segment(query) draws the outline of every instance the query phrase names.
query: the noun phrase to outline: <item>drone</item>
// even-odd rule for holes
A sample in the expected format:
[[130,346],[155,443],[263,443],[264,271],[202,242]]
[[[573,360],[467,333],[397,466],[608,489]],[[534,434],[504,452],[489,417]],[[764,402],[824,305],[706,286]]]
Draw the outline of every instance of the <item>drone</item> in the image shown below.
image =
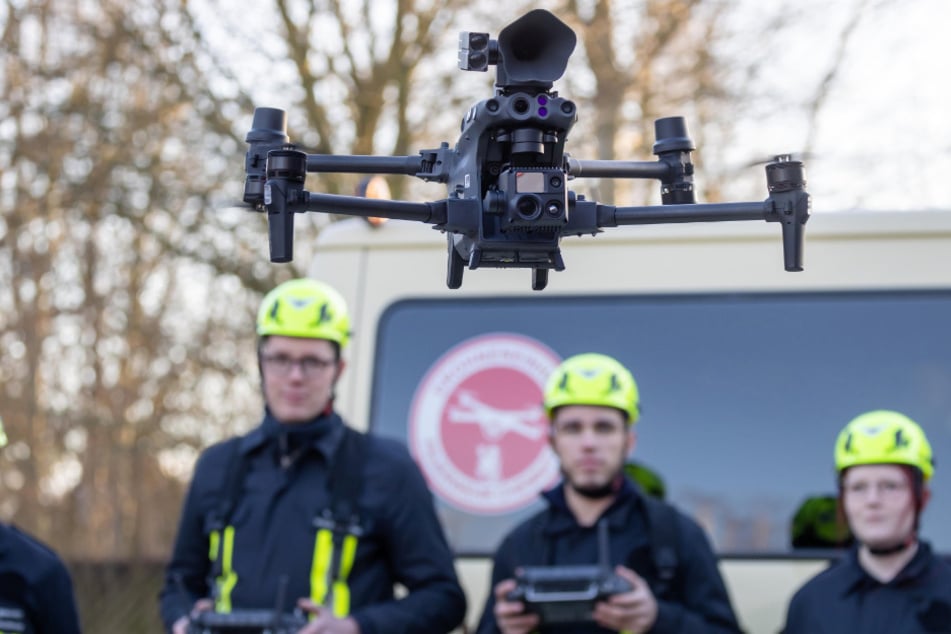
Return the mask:
[[[306,154],[289,141],[283,109],[256,107],[247,137],[244,202],[267,215],[270,261],[287,263],[293,259],[294,214],[307,211],[420,221],[446,234],[448,248],[447,287],[461,288],[464,270],[486,267],[531,269],[533,290],[545,289],[550,270],[565,270],[559,244],[563,236],[597,234],[604,228],[626,225],[744,220],[760,220],[781,223],[785,271],[801,271],[804,231],[810,208],[802,161],[780,154],[765,165],[768,199],[758,202],[696,204],[691,152],[696,150],[683,117],[668,117],[655,120],[654,161],[586,160],[574,158],[564,150],[568,134],[578,117],[576,104],[553,91],[553,82],[562,76],[576,44],[576,34],[552,13],[536,8],[503,28],[495,40],[486,33],[462,31],[459,38],[459,69],[486,72],[489,66],[496,66],[495,96],[472,105],[462,120],[460,137],[453,148],[445,141],[438,148],[421,150],[417,156],[385,156]],[[307,173],[402,174],[447,185],[447,198],[429,203],[308,192],[303,188]],[[661,205],[620,207],[591,200],[568,189],[567,181],[583,177],[657,179],[661,184]]]

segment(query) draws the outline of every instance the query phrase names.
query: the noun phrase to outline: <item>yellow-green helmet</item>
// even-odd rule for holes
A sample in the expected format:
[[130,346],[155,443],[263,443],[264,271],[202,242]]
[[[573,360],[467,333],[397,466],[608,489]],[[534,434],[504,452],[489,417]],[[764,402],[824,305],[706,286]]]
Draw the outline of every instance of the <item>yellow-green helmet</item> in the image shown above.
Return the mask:
[[616,360],[608,356],[595,353],[586,353],[570,357],[562,362],[549,378],[544,393],[544,406],[547,414],[550,418],[554,409],[564,405],[590,405],[612,407],[620,410],[626,414],[629,422],[634,423],[639,417],[639,395],[636,383],[630,372]]
[[934,470],[931,446],[919,425],[903,414],[887,410],[877,410],[862,414],[849,422],[839,435],[835,447],[835,461],[837,471],[841,472],[850,466],[869,464],[897,464],[908,465],[919,469],[926,481],[931,478]]
[[257,335],[262,336],[277,335],[291,337],[321,339],[332,341],[344,348],[349,340],[350,332],[349,318],[345,301],[335,289],[325,283],[310,279],[295,279],[280,284],[266,295],[259,309],[257,319]]

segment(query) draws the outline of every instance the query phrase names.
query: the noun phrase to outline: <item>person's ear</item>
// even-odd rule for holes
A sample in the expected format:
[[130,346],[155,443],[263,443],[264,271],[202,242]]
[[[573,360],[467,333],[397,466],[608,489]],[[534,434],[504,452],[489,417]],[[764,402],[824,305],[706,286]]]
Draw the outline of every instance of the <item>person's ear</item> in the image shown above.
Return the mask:
[[924,510],[931,498],[931,491],[929,487],[926,486],[922,488],[921,495],[920,512]]
[[551,449],[557,454],[556,441],[555,426],[553,421],[549,421],[548,430],[548,443]]
[[343,358],[339,358],[337,362],[335,372],[335,376],[333,381],[334,385],[340,378],[344,371],[346,367],[346,362]]

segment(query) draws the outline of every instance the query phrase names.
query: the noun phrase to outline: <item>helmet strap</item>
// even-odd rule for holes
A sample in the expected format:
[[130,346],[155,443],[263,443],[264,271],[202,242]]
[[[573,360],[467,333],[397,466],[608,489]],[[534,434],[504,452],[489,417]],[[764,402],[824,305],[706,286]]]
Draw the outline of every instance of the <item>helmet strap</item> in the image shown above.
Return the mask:
[[890,546],[874,547],[865,545],[866,548],[871,555],[882,557],[891,555],[905,550],[917,541],[915,531],[904,540]]

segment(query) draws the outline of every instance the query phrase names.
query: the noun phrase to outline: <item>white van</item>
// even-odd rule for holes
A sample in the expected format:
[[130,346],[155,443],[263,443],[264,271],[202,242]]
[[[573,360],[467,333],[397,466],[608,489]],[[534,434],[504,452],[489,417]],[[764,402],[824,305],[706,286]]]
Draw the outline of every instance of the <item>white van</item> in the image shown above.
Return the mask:
[[837,433],[850,418],[869,409],[890,408],[906,413],[925,427],[937,457],[934,498],[923,519],[923,534],[943,553],[951,550],[951,471],[943,462],[951,453],[951,211],[814,213],[807,224],[803,272],[785,273],[778,225],[754,221],[624,227],[561,242],[566,271],[551,274],[546,291],[532,291],[529,270],[467,270],[460,290],[446,289],[446,237],[424,224],[394,220],[377,229],[358,218],[331,225],[320,234],[310,274],[339,288],[352,310],[354,337],[338,398],[339,408],[352,423],[406,442],[428,479],[454,550],[470,604],[468,625],[476,624],[488,589],[489,557],[505,531],[540,508],[537,493],[558,479],[548,447],[540,404],[543,379],[562,358],[589,350],[613,355],[630,368],[639,384],[643,405],[635,457],[663,477],[668,500],[698,519],[710,534],[743,628],[755,634],[779,631],[788,599],[799,584],[826,565],[831,552],[800,552],[790,546],[790,523],[797,506],[808,496],[836,493],[831,450]]

